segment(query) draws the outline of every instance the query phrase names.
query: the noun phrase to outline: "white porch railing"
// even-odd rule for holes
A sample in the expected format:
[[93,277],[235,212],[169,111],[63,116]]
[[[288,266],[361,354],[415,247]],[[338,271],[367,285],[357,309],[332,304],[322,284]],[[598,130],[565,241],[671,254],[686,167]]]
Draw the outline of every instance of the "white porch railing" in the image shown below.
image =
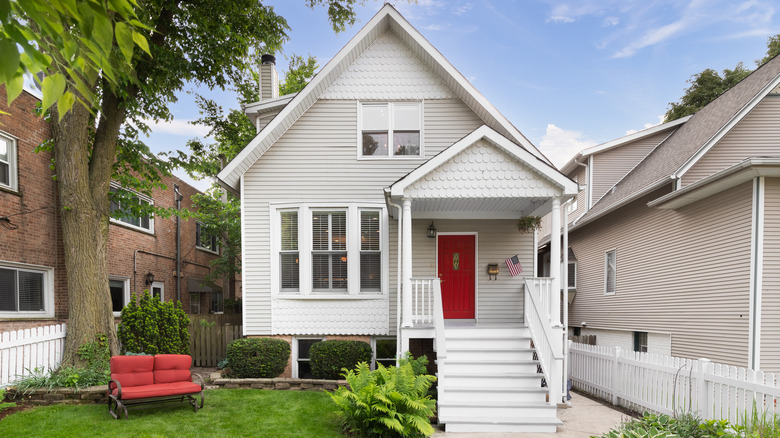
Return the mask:
[[411,290],[412,300],[411,317],[413,326],[417,327],[434,325],[434,283],[438,282],[438,278],[411,278]]
[[563,375],[563,340],[561,334],[555,332],[552,326],[551,311],[551,288],[552,280],[548,278],[525,278],[525,289],[524,320],[531,333],[535,348],[547,385],[549,395],[548,403],[555,406],[559,401],[562,393]]
[[62,355],[66,333],[66,324],[59,324],[50,326],[33,328],[0,333],[0,388],[14,383],[20,376],[28,374],[38,368],[47,371],[58,367],[62,359]]

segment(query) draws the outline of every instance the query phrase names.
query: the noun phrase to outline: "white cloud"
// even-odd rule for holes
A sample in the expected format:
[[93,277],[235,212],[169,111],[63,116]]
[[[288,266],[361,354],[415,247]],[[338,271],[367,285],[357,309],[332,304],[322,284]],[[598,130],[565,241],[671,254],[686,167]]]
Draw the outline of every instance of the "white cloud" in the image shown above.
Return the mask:
[[603,26],[608,27],[615,26],[619,24],[621,20],[617,17],[613,16],[609,16],[604,18],[603,22]]
[[453,8],[452,12],[454,15],[461,16],[465,14],[470,11],[473,7],[473,3],[467,3],[462,5],[458,5],[454,8]]
[[559,168],[565,164],[570,158],[583,149],[593,146],[598,143],[588,138],[578,131],[562,129],[553,124],[548,124],[546,132],[539,143],[541,151]]
[[626,131],[626,135],[629,135],[640,131],[646,129],[648,129],[661,124],[664,120],[664,114],[657,116],[658,121],[656,122],[658,123],[648,123],[644,124],[643,128],[638,130],[632,129]]
[[157,133],[162,133],[183,136],[190,138],[195,137],[205,137],[209,134],[210,128],[200,125],[194,125],[190,123],[193,120],[181,119],[176,119],[169,121],[160,121],[156,122],[148,119],[143,121],[148,124],[152,132]]
[[439,31],[443,29],[443,26],[438,24],[429,24],[431,25],[424,26],[423,29],[433,31]]
[[575,19],[571,17],[560,15],[555,15],[557,16],[552,16],[547,20],[548,22],[561,23],[570,23],[575,21]]

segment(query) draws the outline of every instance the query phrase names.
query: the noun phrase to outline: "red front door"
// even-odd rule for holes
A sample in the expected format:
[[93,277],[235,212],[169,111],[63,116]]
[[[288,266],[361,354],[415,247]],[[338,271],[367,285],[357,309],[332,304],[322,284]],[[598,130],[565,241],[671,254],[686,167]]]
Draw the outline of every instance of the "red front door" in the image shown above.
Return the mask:
[[439,235],[438,240],[438,273],[441,280],[444,319],[475,319],[475,235]]

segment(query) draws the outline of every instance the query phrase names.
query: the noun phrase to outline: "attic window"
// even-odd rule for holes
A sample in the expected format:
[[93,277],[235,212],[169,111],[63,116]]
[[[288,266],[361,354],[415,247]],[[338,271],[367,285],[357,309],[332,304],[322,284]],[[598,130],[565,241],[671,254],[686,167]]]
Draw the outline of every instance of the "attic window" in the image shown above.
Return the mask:
[[421,137],[421,104],[417,102],[403,102],[375,103],[360,103],[360,139],[361,145],[360,156],[376,158],[391,157],[409,157],[416,158],[422,156]]

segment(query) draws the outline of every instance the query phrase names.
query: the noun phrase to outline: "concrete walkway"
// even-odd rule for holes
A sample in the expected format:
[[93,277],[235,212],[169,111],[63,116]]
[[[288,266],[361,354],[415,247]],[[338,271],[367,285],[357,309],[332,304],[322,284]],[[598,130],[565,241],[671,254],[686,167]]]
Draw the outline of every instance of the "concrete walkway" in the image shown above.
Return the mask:
[[490,437],[503,438],[587,438],[591,436],[599,436],[620,425],[622,421],[630,419],[627,415],[603,403],[572,392],[571,408],[565,409],[558,409],[558,417],[565,423],[558,428],[558,434],[532,433],[448,433],[440,432],[433,435],[438,438],[486,438]]

